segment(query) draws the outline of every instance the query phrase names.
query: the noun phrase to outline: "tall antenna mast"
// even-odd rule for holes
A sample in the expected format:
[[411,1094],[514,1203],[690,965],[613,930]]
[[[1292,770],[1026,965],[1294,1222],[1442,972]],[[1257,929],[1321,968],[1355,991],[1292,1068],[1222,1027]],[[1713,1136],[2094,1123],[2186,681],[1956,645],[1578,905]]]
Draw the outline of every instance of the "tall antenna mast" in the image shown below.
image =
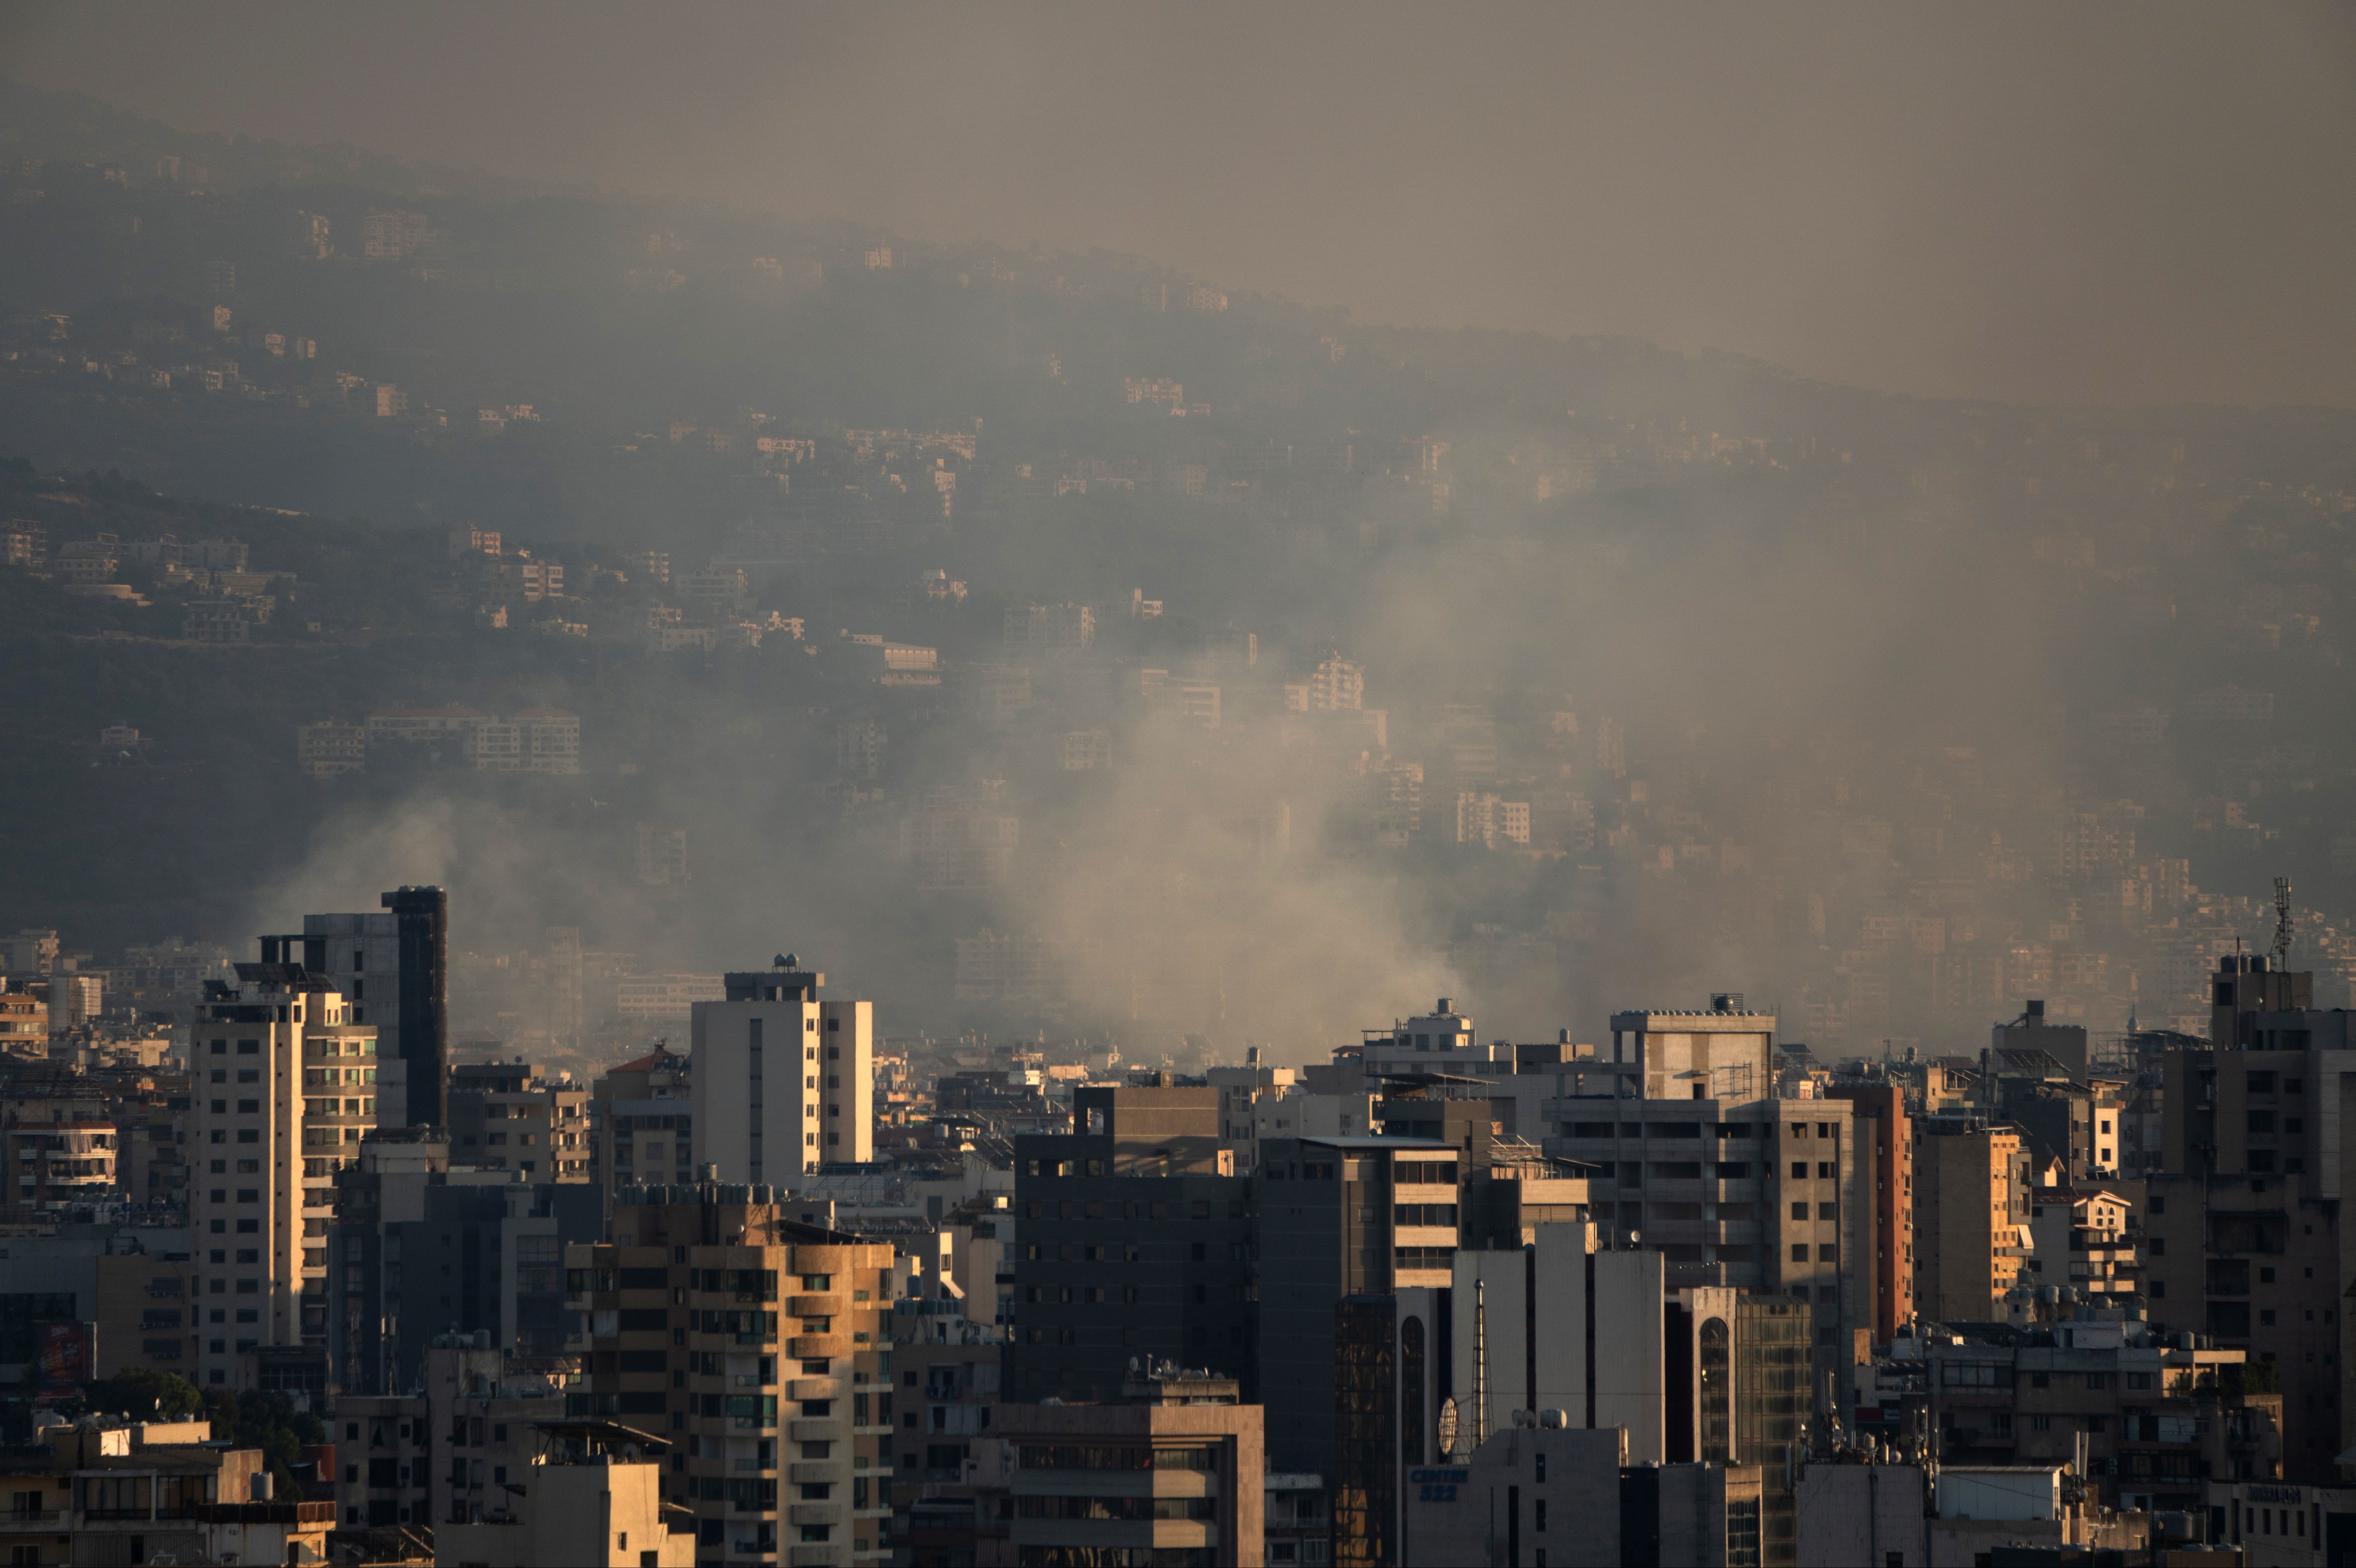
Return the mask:
[[1472,1447],[1476,1450],[1489,1436],[1488,1349],[1485,1314],[1485,1280],[1476,1277],[1475,1307],[1475,1357],[1472,1424]]
[[2287,968],[2289,952],[2295,933],[2295,923],[2290,901],[2291,883],[2288,878],[2277,877],[2275,880],[2275,906],[2276,917],[2273,944],[2275,968],[2279,972]]

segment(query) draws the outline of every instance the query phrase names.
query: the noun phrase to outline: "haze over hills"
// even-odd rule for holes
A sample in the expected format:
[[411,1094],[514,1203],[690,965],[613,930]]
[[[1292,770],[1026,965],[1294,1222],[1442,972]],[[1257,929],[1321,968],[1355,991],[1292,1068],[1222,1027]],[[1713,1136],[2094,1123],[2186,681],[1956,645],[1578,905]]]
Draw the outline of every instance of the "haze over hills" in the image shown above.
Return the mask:
[[[2356,414],[2301,409],[2057,410],[1890,397],[1628,340],[1374,326],[1114,254],[1044,255],[418,169],[364,153],[198,136],[14,85],[0,94],[0,443],[9,454],[5,691],[21,741],[5,759],[0,922],[58,926],[93,950],[177,933],[228,944],[404,881],[451,885],[470,1029],[603,1058],[657,1027],[610,1004],[582,1040],[550,1039],[545,933],[570,929],[617,975],[701,975],[794,944],[892,1008],[893,1032],[1080,1035],[1145,1060],[1263,1045],[1296,1062],[1445,993],[1498,1034],[1593,1033],[1606,1007],[1742,988],[1824,1051],[1969,1047],[2029,996],[2099,1029],[2195,1016],[2208,955],[2263,933],[2273,876],[2297,874],[2303,963],[2344,989],[2355,974],[2346,613],[2356,565]],[[577,716],[578,751],[537,769],[389,739],[394,705]],[[365,732],[360,771],[301,770],[297,731],[335,720]],[[187,546],[215,538],[246,545],[245,567],[190,566]]]

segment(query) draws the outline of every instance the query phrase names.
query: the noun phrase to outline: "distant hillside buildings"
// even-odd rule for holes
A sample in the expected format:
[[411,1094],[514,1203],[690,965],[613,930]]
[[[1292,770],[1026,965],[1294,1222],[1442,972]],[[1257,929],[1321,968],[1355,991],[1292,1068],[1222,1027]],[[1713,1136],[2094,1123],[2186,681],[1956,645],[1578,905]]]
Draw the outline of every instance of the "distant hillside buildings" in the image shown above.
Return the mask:
[[380,766],[390,761],[411,766],[466,765],[478,771],[574,775],[580,773],[580,720],[576,713],[540,705],[503,718],[462,706],[429,707],[397,703],[369,714],[364,726],[333,720],[297,727],[298,768],[305,776],[321,778],[364,771],[373,752]]

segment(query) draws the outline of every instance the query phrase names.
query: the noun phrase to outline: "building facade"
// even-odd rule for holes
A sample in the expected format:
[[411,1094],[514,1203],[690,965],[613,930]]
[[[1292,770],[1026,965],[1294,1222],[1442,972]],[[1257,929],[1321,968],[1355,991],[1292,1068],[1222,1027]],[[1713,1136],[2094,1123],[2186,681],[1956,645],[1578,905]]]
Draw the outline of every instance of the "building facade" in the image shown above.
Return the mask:
[[213,981],[192,1025],[190,1225],[198,1271],[196,1381],[210,1386],[234,1383],[241,1357],[263,1348],[326,1344],[327,1228],[332,1216],[335,1173],[358,1157],[361,1140],[376,1125],[373,1029],[350,1021],[344,997],[295,964],[239,964],[234,986]]
[[566,1396],[570,1414],[657,1433],[685,1450],[663,1481],[664,1497],[694,1511],[700,1561],[753,1555],[817,1566],[886,1563],[895,1436],[889,1314],[894,1249],[784,1219],[776,1190],[763,1186],[708,1184],[628,1189],[613,1210],[613,1243],[567,1249],[568,1290],[580,1348],[591,1358],[586,1385]]
[[691,1100],[699,1165],[716,1166],[721,1179],[740,1183],[791,1182],[798,1173],[829,1162],[865,1162],[873,1157],[873,1004],[864,1000],[820,1001],[823,974],[801,969],[788,955],[769,970],[727,974],[723,1000],[695,1002],[691,1011],[694,1062]]

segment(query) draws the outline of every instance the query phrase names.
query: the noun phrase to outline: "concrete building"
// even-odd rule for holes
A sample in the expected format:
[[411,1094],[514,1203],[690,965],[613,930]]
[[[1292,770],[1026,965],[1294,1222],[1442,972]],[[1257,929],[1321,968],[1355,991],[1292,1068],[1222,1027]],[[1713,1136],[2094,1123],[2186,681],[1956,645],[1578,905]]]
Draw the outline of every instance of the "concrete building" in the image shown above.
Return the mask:
[[1237,1403],[1233,1381],[1141,1375],[1119,1403],[1060,1405],[1001,1404],[990,1410],[994,1452],[981,1472],[1003,1511],[1012,1563],[1149,1563],[1172,1568],[1264,1568],[1264,1465],[1259,1407]]
[[[1451,1420],[1458,1443],[1474,1445],[1512,1427],[1552,1425],[1572,1430],[1619,1429],[1628,1464],[1750,1464],[1764,1467],[1768,1535],[1787,1541],[1792,1510],[1783,1458],[1810,1414],[1811,1309],[1794,1302],[1757,1299],[1721,1285],[1664,1291],[1662,1257],[1651,1251],[1592,1251],[1591,1227],[1540,1226],[1534,1243],[1515,1250],[1459,1253],[1454,1288],[1401,1296],[1399,1424],[1403,1462],[1411,1467],[1440,1454],[1440,1429]],[[1423,1382],[1416,1377],[1421,1343],[1436,1344],[1440,1360]],[[1405,1326],[1417,1316],[1434,1325],[1429,1333]]]
[[1590,1168],[1590,1216],[1614,1244],[1662,1252],[1667,1289],[1719,1286],[1808,1305],[1818,1395],[1831,1378],[1837,1402],[1850,1376],[1852,1331],[1879,1309],[1874,1274],[1852,1265],[1881,1247],[1891,1222],[1869,1197],[1878,1157],[1854,1131],[1858,1107],[1851,1099],[1777,1099],[1775,1016],[1744,1011],[1738,997],[1723,997],[1707,1012],[1625,1012],[1612,1015],[1610,1055],[1579,1056],[1543,1067],[1537,1082],[1556,1086],[1544,1109],[1547,1153]]
[[2356,1489],[2344,1486],[2303,1486],[2279,1483],[2212,1480],[2206,1485],[2208,1540],[2217,1547],[2240,1549],[2253,1568],[2328,1568],[2345,1558],[2356,1538]]
[[701,1559],[756,1555],[809,1565],[881,1563],[888,1559],[894,1428],[886,1308],[894,1271],[892,1247],[786,1220],[774,1188],[712,1183],[629,1189],[614,1209],[612,1243],[567,1249],[568,1287],[591,1369],[585,1386],[567,1394],[572,1415],[659,1430],[687,1451],[662,1483],[666,1498],[694,1509]]
[[380,1080],[389,1125],[446,1126],[447,1008],[447,902],[443,889],[412,886],[385,892],[380,913],[305,915],[301,937],[264,937],[264,958],[300,965],[327,978],[349,1001],[353,1021],[375,1027],[380,1045]]
[[1218,1089],[1155,1084],[1075,1088],[1070,1134],[1020,1136],[1015,1141],[1011,1340],[1006,1358],[1006,1396],[1023,1403],[1055,1398],[1101,1402],[1116,1398],[1138,1360],[1175,1360],[1238,1379],[1248,1393],[1255,1387],[1257,1315],[1251,1294],[1251,1179],[1235,1174],[1233,1153],[1221,1148]]
[[574,1083],[569,1074],[552,1076],[544,1068],[518,1060],[509,1062],[467,1063],[455,1068],[448,1093],[450,1140],[455,1162],[495,1170],[513,1170],[529,1180],[590,1181],[593,1142],[588,1115],[589,1089]]
[[2351,1341],[2342,1308],[2350,1239],[2341,1199],[2349,1156],[2340,1132],[2352,1112],[2348,1073],[2356,1072],[2356,1042],[2345,1010],[2258,1010],[2253,1000],[2303,996],[2311,985],[2308,974],[2240,967],[2228,956],[2213,977],[2218,1039],[2236,1044],[2171,1049],[2163,1059],[2161,1168],[2145,1182],[2143,1270],[2151,1319],[2173,1331],[2199,1333],[2284,1370],[2285,1474],[2293,1482],[2316,1483],[2337,1478],[2336,1460],[2356,1434],[2356,1391],[2350,1388]]
[[1002,1328],[959,1320],[935,1310],[941,1302],[904,1298],[894,1303],[894,1365],[902,1381],[895,1402],[902,1425],[895,1446],[902,1499],[937,1494],[944,1488],[972,1496],[970,1465],[977,1441],[991,1435],[986,1425],[991,1407],[1000,1403],[1007,1336]]
[[135,1367],[187,1377],[195,1367],[200,1302],[195,1301],[197,1269],[187,1250],[152,1253],[143,1251],[111,1252],[94,1259],[96,1306],[95,1377],[110,1379]]
[[2202,1478],[2273,1479],[2280,1469],[2282,1395],[2275,1392],[2272,1369],[2249,1364],[2241,1351],[2187,1349],[2141,1332],[2140,1324],[2071,1322],[2029,1336],[1986,1329],[1972,1336],[1935,1334],[1912,1345],[1926,1364],[1930,1421],[1946,1460],[1962,1466],[2074,1465],[2083,1450],[2088,1479],[2104,1500],[2120,1509],[2176,1509],[2198,1507]]
[[864,1000],[819,1001],[824,977],[787,955],[769,970],[727,974],[724,1000],[694,1002],[691,1014],[694,1060],[691,1094],[698,1164],[716,1167],[722,1180],[788,1183],[800,1172],[830,1162],[865,1162],[873,1157],[873,1004]]
[[2064,1079],[2083,1085],[2087,1082],[2089,1066],[2086,1029],[2081,1025],[2060,1025],[2048,1022],[2043,1000],[2029,999],[2022,1015],[2011,1022],[1994,1025],[1991,1031],[1991,1052],[1996,1057],[2009,1051],[2037,1051],[2051,1056]]
[[2032,1239],[2029,1231],[2029,1157],[2017,1129],[1975,1125],[1961,1118],[1941,1117],[1917,1122],[1914,1216],[1917,1244],[1914,1296],[1918,1311],[1933,1319],[1975,1322],[2006,1317],[2005,1297],[2019,1284]]
[[1258,1389],[1268,1412],[1267,1439],[1271,1464],[1280,1470],[1338,1476],[1342,1460],[1335,1413],[1344,1370],[1343,1304],[1387,1300],[1378,1315],[1385,1318],[1376,1343],[1387,1344],[1395,1332],[1387,1299],[1404,1290],[1452,1285],[1462,1159],[1458,1149],[1436,1140],[1386,1136],[1325,1139],[1273,1139],[1263,1142],[1257,1187],[1260,1262]]
[[1875,1343],[1887,1344],[1901,1327],[1912,1321],[1914,1309],[1914,1140],[1902,1087],[1890,1083],[1836,1083],[1830,1089],[1830,1097],[1847,1101],[1855,1107],[1856,1186],[1861,1202],[1870,1205],[1871,1251],[1859,1258],[1857,1322],[1870,1328]]
[[1069,604],[1011,606],[1004,612],[1002,642],[1007,657],[1037,660],[1066,659],[1092,647],[1096,635],[1095,612],[1089,605]]
[[334,1402],[337,1476],[337,1515],[345,1529],[392,1530],[407,1527],[428,1530],[434,1516],[432,1501],[432,1465],[435,1448],[426,1399],[421,1392],[398,1394],[339,1394]]
[[1269,1568],[1300,1568],[1303,1565],[1321,1565],[1331,1562],[1331,1509],[1323,1477],[1309,1474],[1270,1471],[1263,1478],[1263,1532],[1265,1560]]
[[1796,1559],[1800,1568],[1852,1568],[1862,1563],[1877,1568],[1927,1568],[1930,1541],[1928,1493],[1925,1473],[1919,1465],[1869,1464],[1810,1464],[1799,1477],[1796,1488],[1798,1530]]
[[360,1141],[377,1122],[374,1029],[350,1020],[344,997],[297,964],[239,964],[234,986],[212,982],[192,1026],[190,1224],[198,1263],[203,1319],[195,1370],[197,1381],[230,1385],[242,1356],[265,1347],[325,1346],[327,1237],[336,1172],[358,1157]]
[[2291,1481],[2315,1483],[2337,1477],[2336,1459],[2356,1435],[2356,1402],[2349,1386],[2351,1342],[2341,1300],[2349,1239],[2340,1200],[2348,1174],[2340,1130],[2352,1112],[2346,1077],[2356,1066],[2348,1011],[2308,1008],[2313,977],[2303,971],[2269,970],[2264,958],[2228,955],[2212,976],[2212,1045],[2178,1040],[2161,1059],[2159,1168],[2145,1182],[2143,1272],[2150,1317],[2171,1331],[2198,1333],[2284,1370],[2285,1473]]
[[364,1144],[362,1164],[341,1173],[335,1221],[327,1232],[327,1350],[336,1383],[354,1393],[394,1393],[417,1387],[437,1338],[482,1335],[498,1351],[541,1360],[561,1354],[565,1338],[563,1248],[602,1237],[605,1216],[601,1192],[587,1182],[522,1179],[522,1173],[450,1167],[444,1143],[379,1138]]
[[297,727],[297,768],[302,776],[323,779],[364,771],[367,758],[367,728],[332,719]]
[[510,1518],[528,1466],[539,1456],[533,1425],[563,1419],[565,1385],[578,1371],[577,1359],[517,1362],[491,1345],[487,1333],[434,1336],[407,1391],[393,1394],[338,1392],[327,1415],[329,1439],[345,1464],[336,1477],[337,1515],[344,1529],[434,1528],[473,1520]]
[[1868,1561],[1895,1568],[1970,1568],[1993,1562],[2159,1562],[2168,1563],[2236,1561],[2182,1545],[2152,1557],[2152,1520],[2143,1513],[2115,1513],[2094,1501],[2068,1466],[1941,1466],[1932,1479],[1916,1465],[1853,1463],[1846,1456],[1841,1463],[1808,1463],[1800,1474],[1801,1529],[1796,1563],[1802,1568],[1847,1568]]
[[[49,1029],[46,983],[39,983],[37,990],[0,989],[0,1051],[12,1051],[30,1057],[47,1054]],[[23,984],[36,984],[28,979]]]
[[519,1471],[510,1508],[498,1520],[439,1524],[435,1532],[436,1561],[496,1568],[537,1568],[556,1563],[591,1568],[690,1568],[698,1558],[693,1518],[661,1499],[662,1459],[669,1450],[668,1443],[626,1426],[596,1421],[549,1421],[535,1425],[543,1449]]
[[1409,1472],[1403,1531],[1395,1562],[1422,1563],[1543,1563],[1551,1568],[1657,1568],[1682,1563],[1723,1568],[1760,1563],[1760,1471],[1753,1466],[1631,1464],[1622,1450],[1625,1434],[1616,1427],[1580,1430],[1532,1422],[1495,1434],[1463,1453]]
[[1257,1160],[1258,1105],[1291,1096],[1300,1076],[1296,1070],[1264,1064],[1259,1047],[1249,1047],[1242,1066],[1211,1066],[1205,1073],[1205,1082],[1217,1092],[1219,1136],[1223,1146],[1235,1151],[1240,1174],[1248,1174]]
[[14,1564],[198,1563],[260,1565],[323,1561],[334,1510],[330,1503],[272,1499],[262,1451],[214,1441],[209,1422],[120,1424],[93,1417],[77,1424],[37,1424],[33,1442],[12,1445],[0,1458],[0,1484],[13,1495],[14,1507],[0,1513],[0,1541]]
[[2141,1278],[2136,1237],[2128,1232],[2136,1204],[2120,1191],[2098,1186],[2072,1186],[2062,1182],[2059,1166],[2046,1168],[2029,1194],[2030,1252],[2028,1280],[2040,1286],[2073,1291],[2075,1301],[2099,1306],[2113,1300],[2140,1310]]
[[5,1126],[0,1126],[0,1179],[7,1183],[0,1206],[25,1211],[27,1216],[63,1205],[112,1200],[118,1193],[118,1129],[113,1120],[87,1117],[24,1122],[11,1110]]
[[589,1106],[593,1133],[593,1172],[610,1203],[617,1189],[642,1185],[687,1184],[692,1180],[695,1168],[691,1059],[659,1043],[655,1051],[618,1065],[593,1081]]

